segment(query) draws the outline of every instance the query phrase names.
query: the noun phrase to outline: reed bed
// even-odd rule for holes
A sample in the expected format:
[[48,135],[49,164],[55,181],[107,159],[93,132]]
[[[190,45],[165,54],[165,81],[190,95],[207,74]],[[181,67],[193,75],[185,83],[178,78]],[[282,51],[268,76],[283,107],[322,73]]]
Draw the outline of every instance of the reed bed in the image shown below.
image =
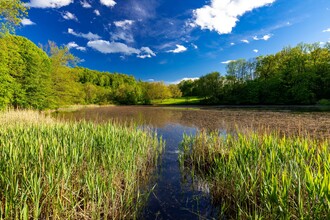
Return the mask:
[[59,122],[40,113],[29,111],[12,111],[0,113],[0,219],[136,219],[147,194],[144,187],[148,180],[153,169],[157,164],[157,159],[162,150],[163,142],[157,138],[156,134],[147,130],[142,130],[133,125],[127,126],[109,123],[97,124],[86,122]]
[[216,132],[211,133],[201,132],[195,136],[185,136],[182,145],[182,151],[180,158],[182,166],[191,170],[192,174],[207,180],[214,203],[222,210],[220,218],[231,219],[330,219],[330,148],[328,140],[316,140],[306,137],[287,137],[275,134],[239,133],[235,135],[220,134]]

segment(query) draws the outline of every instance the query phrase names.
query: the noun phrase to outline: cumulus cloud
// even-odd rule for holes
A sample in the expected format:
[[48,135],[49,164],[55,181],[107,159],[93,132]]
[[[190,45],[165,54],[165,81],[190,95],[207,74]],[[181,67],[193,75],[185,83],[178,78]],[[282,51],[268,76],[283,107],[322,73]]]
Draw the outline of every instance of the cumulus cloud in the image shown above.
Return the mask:
[[156,54],[148,47],[142,47],[140,50],[140,54],[136,57],[143,59],[148,58],[152,58],[152,56],[156,56]]
[[119,27],[125,30],[130,28],[131,26],[134,22],[133,20],[125,20],[121,21],[115,21],[114,24],[116,27]]
[[81,4],[83,8],[90,8],[93,6],[86,0],[82,0],[84,1],[80,1],[80,5]]
[[258,49],[254,49],[253,52],[258,53],[260,51]]
[[140,52],[140,50],[130,47],[125,44],[117,42],[111,42],[103,40],[96,40],[92,41],[89,41],[87,45],[92,48],[100,52],[105,54],[114,53],[122,53],[128,55],[135,54],[139,54]]
[[68,28],[68,33],[75,36],[84,38],[90,40],[97,40],[101,38],[99,35],[95,34],[94,34],[90,32],[86,34],[82,33],[78,33],[73,30],[74,29]]
[[76,49],[82,51],[86,51],[86,48],[81,46],[80,46],[74,42],[70,42],[65,46],[69,49],[73,49],[71,48]]
[[241,39],[241,42],[249,44],[250,43],[247,39],[243,39],[242,41]]
[[130,47],[123,43],[117,42],[111,42],[103,40],[96,40],[92,41],[89,41],[87,45],[92,48],[102,53],[107,54],[120,53],[125,55],[129,55],[136,54],[138,58],[143,58],[141,59],[150,58],[157,55],[148,47],[142,47],[141,49],[137,49],[132,47]]
[[229,60],[221,62],[223,64],[228,64],[232,62],[235,62],[237,60]]
[[31,20],[27,18],[23,18],[21,21],[21,23],[23,26],[34,25],[35,25],[35,23],[31,21]]
[[236,44],[232,42],[231,41],[230,45],[233,46]]
[[221,34],[227,34],[232,32],[232,30],[236,25],[239,20],[239,17],[250,11],[254,10],[254,9],[268,5],[275,2],[275,0],[249,0],[251,1],[245,0],[211,0],[211,3],[193,11],[194,19],[194,24],[201,27],[201,29],[207,29],[211,31],[215,31]]
[[263,40],[266,41],[270,39],[273,35],[272,34],[268,34],[261,37],[255,36],[252,38],[257,41],[259,40]]
[[62,16],[64,19],[69,20],[73,20],[78,21],[77,17],[73,14],[67,11],[63,13]]
[[177,43],[176,48],[177,49],[170,50],[166,52],[173,53],[181,53],[187,51],[187,48],[182,45],[178,45]]
[[327,29],[326,29],[322,31],[323,33],[328,32],[330,32],[330,28],[329,28]]
[[26,3],[26,6],[30,7],[39,8],[60,8],[68,5],[74,2],[72,1],[74,0],[31,0],[30,2]]
[[100,0],[100,3],[108,7],[114,7],[117,3],[113,0]]
[[100,16],[100,14],[99,10],[95,9],[93,12],[98,16]]

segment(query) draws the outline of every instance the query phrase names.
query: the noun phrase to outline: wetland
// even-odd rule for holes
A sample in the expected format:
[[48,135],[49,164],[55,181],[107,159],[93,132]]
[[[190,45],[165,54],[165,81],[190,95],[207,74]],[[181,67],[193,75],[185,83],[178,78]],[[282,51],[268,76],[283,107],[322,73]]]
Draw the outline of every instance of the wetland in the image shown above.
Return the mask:
[[[262,212],[251,211],[251,206],[245,201],[248,208],[241,210],[234,207],[232,199],[225,197],[226,189],[215,188],[214,183],[218,184],[217,180],[211,178],[205,173],[214,172],[215,167],[208,166],[208,171],[203,170],[201,163],[207,163],[211,164],[215,161],[207,161],[208,157],[203,158],[204,154],[200,151],[201,158],[194,158],[190,153],[197,149],[192,140],[183,139],[185,137],[196,137],[200,134],[204,134],[206,139],[216,133],[216,138],[225,136],[236,137],[243,134],[248,138],[250,133],[259,134],[261,139],[267,135],[280,143],[281,137],[289,137],[288,150],[295,138],[318,140],[323,143],[325,158],[329,153],[328,143],[330,132],[330,116],[329,112],[310,111],[310,109],[293,109],[288,108],[264,109],[218,108],[194,108],[118,106],[87,108],[72,112],[57,113],[56,117],[66,120],[73,121],[85,120],[103,124],[111,120],[121,123],[129,123],[133,122],[142,127],[147,126],[153,128],[166,144],[157,169],[154,173],[154,181],[151,185],[152,191],[140,217],[144,219],[188,219],[249,218],[251,213],[255,217]],[[202,150],[206,153],[205,145],[214,149],[219,143],[204,142]],[[284,217],[293,218],[288,211],[295,208],[290,207]],[[236,184],[231,180],[225,183],[222,179],[222,184]],[[329,164],[328,158],[319,165]],[[182,145],[190,146],[188,151]],[[221,157],[216,153],[211,157]],[[285,165],[291,161],[282,161]],[[264,216],[271,216],[264,212]],[[244,215],[245,211],[249,213]]]

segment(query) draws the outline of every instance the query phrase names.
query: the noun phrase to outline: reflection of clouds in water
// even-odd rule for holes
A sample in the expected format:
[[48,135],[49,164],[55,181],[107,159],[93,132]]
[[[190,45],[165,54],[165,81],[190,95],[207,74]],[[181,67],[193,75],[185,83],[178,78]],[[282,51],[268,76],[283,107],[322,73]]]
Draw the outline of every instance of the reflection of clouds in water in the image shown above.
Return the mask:
[[181,152],[178,150],[174,150],[176,151],[172,151],[166,152],[169,154],[179,154]]
[[146,125],[158,128],[163,128],[170,124],[178,124],[184,126],[197,128],[198,130],[205,129],[209,131],[215,130],[219,130],[224,134],[227,132],[231,133],[238,128],[244,132],[252,129],[256,131],[261,130],[276,130],[285,133],[295,133],[308,131],[313,134],[320,135],[326,137],[330,137],[330,114],[326,113],[305,113],[297,114],[289,112],[253,110],[221,109],[209,109],[193,110],[181,108],[152,107],[130,106],[120,106],[116,107],[108,107],[88,108],[69,113],[61,113],[60,115],[67,119],[79,120],[83,119],[98,122],[105,122],[110,120],[120,122],[131,122],[133,121],[139,125]]

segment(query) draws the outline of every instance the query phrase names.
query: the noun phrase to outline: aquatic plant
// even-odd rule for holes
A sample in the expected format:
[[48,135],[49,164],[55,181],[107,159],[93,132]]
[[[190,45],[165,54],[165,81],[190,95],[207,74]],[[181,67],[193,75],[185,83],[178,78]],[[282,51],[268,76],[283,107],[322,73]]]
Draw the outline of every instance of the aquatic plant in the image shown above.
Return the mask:
[[215,204],[221,206],[222,217],[241,219],[330,219],[330,146],[328,140],[314,140],[308,137],[288,137],[275,134],[241,133],[237,135],[221,135],[217,132],[209,133],[201,132],[195,136],[185,136],[182,143],[181,164],[186,168],[191,169],[193,174],[206,179],[211,187],[211,193]]
[[157,163],[157,159],[162,150],[163,142],[157,138],[156,134],[150,131],[140,129],[133,125],[126,126],[112,123],[97,124],[88,122],[59,122],[40,113],[29,111],[12,111],[0,113],[0,218],[7,219],[99,219],[103,218],[116,219],[129,219],[136,218],[147,194],[143,187],[148,181],[150,174]]

